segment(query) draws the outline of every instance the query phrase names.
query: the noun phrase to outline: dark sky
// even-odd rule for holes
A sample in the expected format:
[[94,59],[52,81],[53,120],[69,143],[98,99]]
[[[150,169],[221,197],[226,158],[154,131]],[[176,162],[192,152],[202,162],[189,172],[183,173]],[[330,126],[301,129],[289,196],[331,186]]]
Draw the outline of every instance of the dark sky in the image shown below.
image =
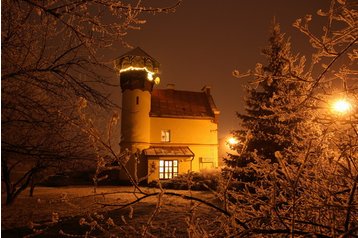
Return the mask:
[[[140,31],[133,31],[129,32],[127,39],[131,45],[140,47],[161,63],[161,82],[158,88],[165,88],[168,83],[174,83],[177,90],[199,91],[205,85],[211,86],[214,99],[221,112],[219,127],[219,137],[223,137],[239,126],[235,113],[244,109],[243,98],[245,94],[244,86],[247,84],[247,80],[234,78],[231,72],[236,69],[242,72],[253,68],[257,62],[266,63],[260,52],[267,45],[270,25],[274,16],[281,25],[281,30],[291,37],[294,52],[304,54],[309,47],[306,37],[291,26],[296,19],[311,13],[314,17],[313,21],[318,21],[316,13],[319,8],[327,10],[330,0],[184,0],[176,12],[171,14],[142,15],[142,19],[147,20]],[[175,4],[176,0],[143,0],[145,4],[159,6],[169,6]],[[127,49],[121,48],[116,56],[126,53]]]

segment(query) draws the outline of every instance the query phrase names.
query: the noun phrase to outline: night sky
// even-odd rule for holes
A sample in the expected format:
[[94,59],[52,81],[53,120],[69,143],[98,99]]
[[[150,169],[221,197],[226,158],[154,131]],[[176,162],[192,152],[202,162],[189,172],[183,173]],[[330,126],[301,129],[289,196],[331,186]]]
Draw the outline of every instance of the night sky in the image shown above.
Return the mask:
[[[200,91],[205,84],[211,86],[214,99],[221,112],[219,124],[219,138],[225,137],[233,130],[238,128],[238,121],[235,114],[243,111],[244,105],[243,100],[248,79],[238,79],[232,76],[232,71],[236,69],[243,72],[253,68],[257,62],[265,63],[265,59],[259,51],[267,45],[269,34],[269,28],[274,17],[281,25],[281,31],[291,37],[293,52],[297,53],[306,54],[310,48],[306,37],[291,26],[297,18],[301,18],[308,14],[313,14],[313,23],[317,23],[320,17],[315,14],[319,8],[327,10],[330,0],[201,0],[184,0],[176,12],[171,14],[158,14],[154,16],[149,14],[142,15],[142,19],[148,20],[139,31],[130,31],[126,40],[134,47],[139,46],[150,55],[161,63],[161,82],[158,88],[166,88],[167,83],[174,83],[177,90]],[[176,0],[147,0],[142,3],[157,6],[170,6],[175,4]],[[118,50],[117,57],[129,50],[122,47]]]

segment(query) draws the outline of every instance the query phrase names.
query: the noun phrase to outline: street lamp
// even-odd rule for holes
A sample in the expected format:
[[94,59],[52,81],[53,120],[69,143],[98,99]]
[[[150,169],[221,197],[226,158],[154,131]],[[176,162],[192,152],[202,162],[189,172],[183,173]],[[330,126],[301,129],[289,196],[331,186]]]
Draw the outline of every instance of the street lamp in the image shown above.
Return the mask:
[[238,144],[239,141],[237,141],[239,140],[233,137],[231,137],[227,139],[227,143],[231,146],[236,146],[234,145]]
[[337,114],[341,115],[346,114],[350,112],[352,108],[352,104],[346,99],[339,99],[335,101],[334,101],[331,106],[332,111]]

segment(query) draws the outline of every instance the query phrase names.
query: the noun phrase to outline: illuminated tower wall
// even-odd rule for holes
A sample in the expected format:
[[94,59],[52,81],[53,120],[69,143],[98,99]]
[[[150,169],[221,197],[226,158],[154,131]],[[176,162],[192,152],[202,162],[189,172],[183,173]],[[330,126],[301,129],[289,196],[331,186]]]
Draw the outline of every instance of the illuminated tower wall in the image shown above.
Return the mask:
[[143,71],[129,71],[121,73],[122,100],[121,129],[121,147],[130,149],[134,151],[137,148],[141,150],[146,148],[149,146],[150,138],[150,119],[149,115],[151,104],[151,91],[153,84],[146,79],[147,72]]
[[159,63],[138,47],[118,58],[115,62],[115,67],[120,77],[120,84],[122,91],[122,102],[121,125],[121,139],[120,144],[122,149],[126,148],[132,151],[141,150],[149,147],[150,137],[150,119],[149,115],[151,106],[151,94],[154,84],[157,83],[159,78],[155,78],[157,72],[158,74]]

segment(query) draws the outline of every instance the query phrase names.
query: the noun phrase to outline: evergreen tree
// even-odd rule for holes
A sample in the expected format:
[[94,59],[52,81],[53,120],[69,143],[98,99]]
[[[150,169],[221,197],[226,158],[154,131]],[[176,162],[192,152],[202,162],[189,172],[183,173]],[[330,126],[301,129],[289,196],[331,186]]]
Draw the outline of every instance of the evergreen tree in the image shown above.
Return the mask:
[[237,173],[235,177],[242,181],[252,180],[256,176],[248,164],[257,162],[257,160],[266,160],[270,163],[277,162],[277,153],[281,154],[286,153],[293,149],[299,149],[298,125],[302,122],[302,118],[296,113],[300,98],[303,88],[303,84],[297,79],[302,71],[304,61],[304,57],[297,65],[298,57],[291,54],[291,46],[289,40],[281,33],[279,24],[274,23],[272,27],[271,34],[268,47],[262,50],[263,55],[267,57],[267,65],[263,67],[260,63],[256,67],[254,75],[255,77],[248,89],[248,95],[246,99],[246,114],[237,113],[237,115],[241,122],[241,128],[233,133],[241,141],[234,148],[238,153],[238,155],[230,155],[226,162],[229,167],[235,168]]
[[[240,236],[265,236],[279,237],[284,236],[351,237],[358,235],[357,216],[358,167],[357,98],[356,61],[357,29],[357,3],[348,1],[332,0],[328,10],[318,10],[317,15],[328,18],[321,34],[310,31],[309,22],[313,19],[310,14],[296,21],[293,25],[309,38],[313,48],[317,49],[305,69],[305,59],[291,54],[289,41],[280,32],[278,24],[274,24],[268,47],[262,51],[268,60],[265,67],[259,64],[254,72],[255,78],[251,83],[256,86],[248,89],[246,114],[238,114],[241,128],[234,133],[240,141],[235,148],[239,155],[232,155],[226,160],[230,170],[228,180],[222,190],[223,197],[228,211],[235,211],[235,218],[239,219],[227,233],[237,232],[237,225],[242,226]],[[350,102],[349,110],[332,109],[337,99]],[[342,90],[336,87],[335,80],[342,82]]]

